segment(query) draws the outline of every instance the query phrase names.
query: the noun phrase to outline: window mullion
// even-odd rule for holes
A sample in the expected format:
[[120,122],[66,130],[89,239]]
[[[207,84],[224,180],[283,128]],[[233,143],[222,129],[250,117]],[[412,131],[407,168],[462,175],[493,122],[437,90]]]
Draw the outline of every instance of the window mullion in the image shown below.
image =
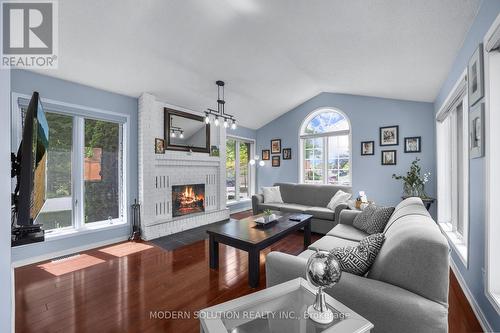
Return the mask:
[[240,146],[240,142],[239,140],[235,140],[235,200],[238,201],[240,200],[240,172],[240,149],[239,144]]
[[323,160],[323,182],[324,184],[328,184],[328,155],[327,155],[329,150],[328,149],[328,141],[327,137],[323,137]]
[[74,195],[73,204],[74,227],[78,229],[82,228],[85,225],[84,220],[84,186],[83,182],[84,162],[83,156],[84,148],[84,118],[74,116],[74,128],[73,133],[74,137],[73,154],[73,173],[72,171]]

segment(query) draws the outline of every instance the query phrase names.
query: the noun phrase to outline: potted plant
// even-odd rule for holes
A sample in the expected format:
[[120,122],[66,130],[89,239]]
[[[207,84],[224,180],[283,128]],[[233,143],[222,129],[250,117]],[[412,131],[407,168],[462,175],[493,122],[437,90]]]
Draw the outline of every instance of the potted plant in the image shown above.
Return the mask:
[[430,172],[421,174],[421,168],[418,163],[421,159],[417,158],[411,163],[409,170],[405,176],[393,174],[392,177],[397,180],[403,180],[403,196],[408,197],[414,197],[427,198],[424,188],[425,184],[429,181],[429,178],[431,174]]
[[268,222],[272,220],[273,218],[274,220],[274,215],[270,209],[265,209],[263,212],[264,221],[267,223]]

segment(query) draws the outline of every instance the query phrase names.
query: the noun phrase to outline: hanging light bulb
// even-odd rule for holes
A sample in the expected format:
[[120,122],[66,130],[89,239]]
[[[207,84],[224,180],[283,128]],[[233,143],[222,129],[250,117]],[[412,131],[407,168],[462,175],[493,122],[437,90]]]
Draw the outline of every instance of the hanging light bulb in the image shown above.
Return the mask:
[[208,124],[210,123],[210,118],[208,114],[206,114],[205,119],[205,123]]
[[184,136],[183,132],[180,132],[179,138],[182,138],[180,139],[184,138]]
[[229,123],[228,123],[227,119],[224,119],[224,123],[223,124],[224,128],[228,128],[229,127]]
[[176,135],[174,131],[171,132],[171,137],[174,138],[176,137]]
[[265,165],[265,162],[261,160],[259,163],[259,167],[260,165],[261,167]]
[[236,122],[234,119],[231,125],[231,129],[234,130],[237,128]]
[[256,161],[253,159],[252,158],[249,162],[250,165],[255,165]]
[[218,116],[216,116],[214,122],[215,126],[219,126],[219,121]]

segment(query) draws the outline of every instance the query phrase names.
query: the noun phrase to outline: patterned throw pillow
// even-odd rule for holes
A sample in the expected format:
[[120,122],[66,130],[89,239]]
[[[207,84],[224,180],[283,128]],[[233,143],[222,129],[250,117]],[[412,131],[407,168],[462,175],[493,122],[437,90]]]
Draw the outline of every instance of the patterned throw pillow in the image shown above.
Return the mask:
[[370,234],[382,233],[384,229],[395,209],[394,207],[380,207],[375,210],[370,219],[371,220],[367,227],[366,232]]
[[358,229],[366,231],[369,222],[371,217],[375,211],[377,206],[373,205],[368,205],[362,212],[356,216],[353,222],[353,226],[357,228]]
[[385,239],[385,236],[381,233],[370,235],[365,238],[355,247],[350,247],[352,246],[335,248],[330,251],[339,261],[342,271],[362,276],[367,273],[371,266],[374,262],[380,250]]

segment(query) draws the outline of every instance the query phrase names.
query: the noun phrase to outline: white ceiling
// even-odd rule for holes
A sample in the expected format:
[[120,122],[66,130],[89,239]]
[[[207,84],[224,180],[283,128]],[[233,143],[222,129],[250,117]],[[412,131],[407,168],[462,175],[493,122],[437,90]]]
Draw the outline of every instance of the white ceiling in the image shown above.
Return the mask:
[[59,69],[45,74],[136,97],[149,91],[165,102],[200,111],[216,105],[216,79],[226,80],[226,112],[234,114],[243,126],[258,128],[306,100],[323,91],[433,102],[477,12],[480,0],[242,0],[108,0],[59,0],[60,40]]

